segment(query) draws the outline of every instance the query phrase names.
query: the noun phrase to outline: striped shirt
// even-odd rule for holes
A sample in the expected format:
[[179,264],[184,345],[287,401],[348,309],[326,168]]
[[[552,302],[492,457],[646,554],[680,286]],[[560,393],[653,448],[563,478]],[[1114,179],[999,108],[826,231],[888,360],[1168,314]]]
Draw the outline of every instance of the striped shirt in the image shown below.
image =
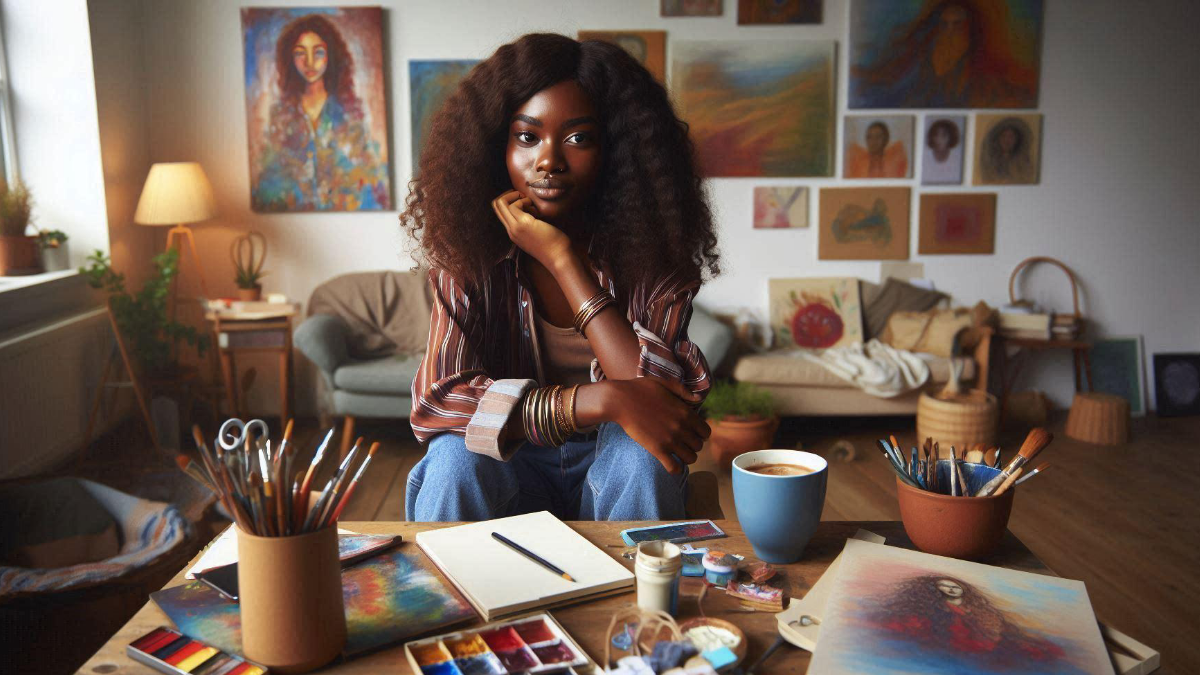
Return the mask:
[[[434,268],[428,273],[433,292],[433,307],[427,350],[412,386],[413,407],[410,421],[417,439],[423,443],[440,433],[449,432],[465,437],[468,450],[506,461],[520,444],[515,442],[501,448],[500,439],[529,389],[548,385],[539,341],[532,295],[520,272],[520,250],[514,246],[507,256],[499,261],[479,288],[469,288],[453,279],[447,271]],[[650,375],[683,383],[692,404],[699,405],[711,385],[708,364],[697,346],[688,340],[687,329],[692,313],[692,301],[701,283],[675,274],[650,284],[641,284],[632,291],[625,311],[640,344],[638,376]],[[604,271],[591,267],[600,285],[616,296],[615,282]],[[593,382],[605,379],[598,360],[592,360],[591,375]]]

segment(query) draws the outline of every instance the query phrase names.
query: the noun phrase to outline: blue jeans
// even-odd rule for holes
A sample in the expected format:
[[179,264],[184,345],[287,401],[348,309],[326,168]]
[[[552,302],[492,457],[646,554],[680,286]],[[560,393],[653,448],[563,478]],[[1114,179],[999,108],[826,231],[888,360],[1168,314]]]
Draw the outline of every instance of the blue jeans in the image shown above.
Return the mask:
[[479,521],[544,510],[548,510],[563,520],[672,520],[685,518],[686,467],[682,474],[670,475],[657,459],[626,434],[618,424],[609,421],[589,436],[577,434],[560,448],[544,448],[525,443],[507,463],[467,450],[464,438],[446,432],[431,439],[426,454],[409,473],[405,498],[406,516],[409,521]]

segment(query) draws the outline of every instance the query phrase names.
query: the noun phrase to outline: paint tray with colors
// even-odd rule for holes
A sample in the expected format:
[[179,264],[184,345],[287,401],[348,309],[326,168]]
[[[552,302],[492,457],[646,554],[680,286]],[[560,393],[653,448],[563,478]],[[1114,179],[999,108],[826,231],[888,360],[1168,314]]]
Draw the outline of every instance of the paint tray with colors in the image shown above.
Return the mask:
[[591,672],[590,660],[551,615],[544,613],[490,624],[479,628],[406,643],[405,652],[413,671],[426,675],[506,675],[512,673],[576,673]]
[[263,675],[269,672],[266,668],[186,636],[171,628],[161,627],[156,629],[127,646],[126,653],[132,659],[168,675]]

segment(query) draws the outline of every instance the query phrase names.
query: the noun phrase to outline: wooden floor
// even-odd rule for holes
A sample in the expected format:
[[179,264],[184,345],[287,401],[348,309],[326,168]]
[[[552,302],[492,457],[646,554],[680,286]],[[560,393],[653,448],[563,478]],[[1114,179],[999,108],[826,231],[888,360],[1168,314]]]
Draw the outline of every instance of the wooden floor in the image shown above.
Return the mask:
[[[1117,447],[1092,446],[1064,437],[1061,423],[1052,426],[1058,437],[1041,458],[1053,463],[1053,468],[1020,487],[1009,528],[1059,575],[1084,581],[1098,614],[1105,622],[1161,651],[1164,673],[1200,673],[1200,545],[1200,455],[1193,446],[1200,440],[1200,418],[1155,419],[1134,420],[1132,443]],[[874,439],[894,433],[903,445],[916,442],[912,418],[842,420],[797,418],[786,421],[777,440],[778,447],[802,447],[830,459],[829,482],[823,520],[899,520],[894,478],[884,459],[874,447]],[[383,444],[342,520],[402,520],[406,477],[422,453],[404,421],[360,423],[358,433]],[[298,423],[295,439],[309,455],[325,432],[312,421]],[[829,449],[839,440],[848,440],[858,448],[858,459],[847,463],[833,459]],[[721,504],[728,518],[737,517],[728,474],[719,474]],[[1001,436],[1009,457],[1020,444],[1022,431]],[[715,469],[703,454],[695,469]]]

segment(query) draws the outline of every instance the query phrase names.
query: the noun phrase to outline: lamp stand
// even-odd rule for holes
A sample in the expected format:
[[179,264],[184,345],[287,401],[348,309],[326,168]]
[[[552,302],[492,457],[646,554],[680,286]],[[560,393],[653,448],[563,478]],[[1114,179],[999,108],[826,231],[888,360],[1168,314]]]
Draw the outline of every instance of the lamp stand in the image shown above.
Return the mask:
[[167,244],[168,250],[174,246],[180,246],[178,239],[186,239],[189,246],[194,266],[199,277],[202,293],[206,299],[212,298],[209,294],[202,266],[200,262],[191,229],[184,224],[179,224],[171,229],[168,233]]

